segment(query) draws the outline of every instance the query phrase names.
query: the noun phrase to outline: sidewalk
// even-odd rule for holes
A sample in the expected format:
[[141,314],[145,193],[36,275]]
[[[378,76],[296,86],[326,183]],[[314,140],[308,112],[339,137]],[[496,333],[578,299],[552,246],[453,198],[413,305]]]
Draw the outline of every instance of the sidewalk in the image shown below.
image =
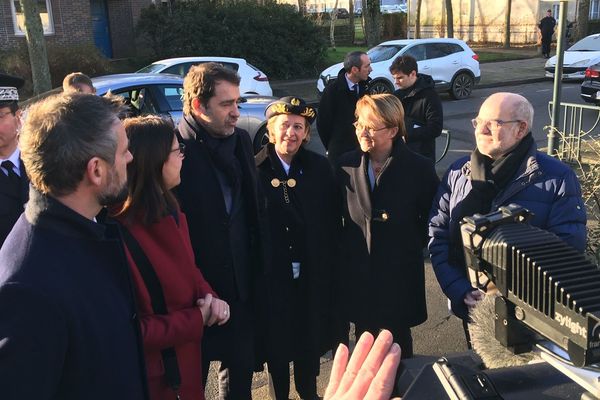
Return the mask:
[[[521,84],[537,82],[545,80],[544,75],[544,65],[546,60],[537,54],[537,50],[533,48],[522,48],[524,49],[512,48],[507,50],[502,48],[474,48],[473,51],[484,50],[487,52],[499,52],[522,53],[524,57],[531,57],[518,60],[505,61],[485,63],[480,64],[481,76],[481,82],[474,88],[487,88]],[[319,101],[316,87],[317,76],[313,79],[279,81],[272,81],[271,84],[275,98],[290,95],[295,95],[303,98],[310,103],[316,103]]]

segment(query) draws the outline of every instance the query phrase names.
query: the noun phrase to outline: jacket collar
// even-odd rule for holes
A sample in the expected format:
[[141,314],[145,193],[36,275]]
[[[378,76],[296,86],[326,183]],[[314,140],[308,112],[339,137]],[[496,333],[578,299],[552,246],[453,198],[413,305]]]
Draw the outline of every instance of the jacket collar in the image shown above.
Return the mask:
[[[537,146],[534,141],[528,150],[526,155],[518,168],[514,178],[512,181],[515,181],[523,179],[527,179],[529,181],[543,172],[538,162],[537,157]],[[465,176],[470,177],[471,173],[471,163],[469,159],[463,166],[461,170]]]
[[104,225],[90,220],[51,197],[43,194],[31,187],[29,195],[29,200],[25,209],[25,215],[28,221],[33,225],[56,231],[69,236],[79,237],[102,241],[105,237],[106,229]]

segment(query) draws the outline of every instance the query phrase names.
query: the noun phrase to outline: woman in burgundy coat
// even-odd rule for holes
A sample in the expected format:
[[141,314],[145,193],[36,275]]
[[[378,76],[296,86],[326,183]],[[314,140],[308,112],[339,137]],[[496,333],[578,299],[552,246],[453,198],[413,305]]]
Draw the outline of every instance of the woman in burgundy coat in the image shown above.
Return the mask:
[[[124,237],[129,231],[149,261],[144,263],[126,239],[127,254],[136,293],[151,398],[155,400],[176,399],[178,394],[183,399],[204,399],[201,365],[201,341],[204,325],[223,324],[229,319],[229,307],[224,301],[219,300],[196,266],[189,236],[187,222],[170,190],[181,182],[179,174],[184,154],[184,146],[179,144],[171,124],[155,116],[128,119],[124,122],[133,159],[128,166],[128,197],[115,216],[124,228]],[[156,303],[156,296],[150,294],[152,285],[148,279],[141,264],[150,265],[154,271],[162,290],[166,312],[162,313],[152,308]],[[180,380],[179,388],[167,378],[174,368],[165,367],[165,349],[174,349]]]

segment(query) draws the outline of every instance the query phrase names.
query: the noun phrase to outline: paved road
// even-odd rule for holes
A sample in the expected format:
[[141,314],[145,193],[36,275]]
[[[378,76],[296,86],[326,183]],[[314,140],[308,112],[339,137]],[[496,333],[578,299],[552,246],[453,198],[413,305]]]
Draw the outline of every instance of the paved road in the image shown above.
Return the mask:
[[[442,98],[444,110],[444,127],[452,131],[452,139],[449,154],[438,165],[438,174],[442,174],[450,163],[467,154],[474,148],[473,130],[470,120],[475,117],[481,104],[490,94],[500,91],[520,93],[532,102],[535,112],[533,133],[539,147],[546,147],[546,132],[543,128],[550,124],[548,104],[552,97],[552,81],[541,82],[498,88],[475,89],[471,98],[460,101],[452,101],[445,94]],[[460,323],[456,318],[448,318],[446,300],[439,288],[430,264],[426,264],[426,286],[429,317],[427,322],[413,329],[415,354],[428,355],[440,355],[463,351],[466,347]],[[254,380],[253,399],[269,399],[267,381],[265,373],[257,373]],[[579,94],[580,83],[564,83],[562,102],[582,103]],[[329,375],[330,357],[324,357],[322,361],[321,376],[319,380],[320,393],[322,394]],[[323,147],[315,130],[309,147],[315,151],[324,153]],[[208,400],[215,398],[214,375],[211,375],[207,395]],[[592,115],[584,117],[587,124],[591,123]]]

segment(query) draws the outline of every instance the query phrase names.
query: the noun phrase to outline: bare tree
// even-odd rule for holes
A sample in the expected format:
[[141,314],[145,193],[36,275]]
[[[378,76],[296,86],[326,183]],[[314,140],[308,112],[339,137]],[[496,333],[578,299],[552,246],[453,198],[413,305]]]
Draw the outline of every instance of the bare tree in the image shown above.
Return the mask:
[[37,0],[20,0],[21,9],[24,15],[25,29],[25,33],[32,74],[32,82],[34,95],[42,93],[51,89],[51,79],[49,69],[46,47],[42,23],[37,2]]
[[588,24],[589,18],[590,0],[579,0],[578,5],[577,18],[575,28],[575,35],[574,40],[580,40],[588,35]]
[[510,48],[510,37],[511,29],[510,31],[511,26],[510,21],[511,23],[511,14],[512,0],[506,0],[505,15],[505,19],[504,40],[503,47],[506,48]]
[[[416,18],[415,23],[415,38],[417,38],[417,39],[421,37],[420,32],[420,16],[421,12],[422,0],[417,0],[416,14],[415,17]],[[407,26],[408,24],[408,17],[407,19]]]
[[454,37],[453,22],[453,15],[452,0],[445,0],[446,11],[447,17],[447,37],[452,38]]
[[301,16],[302,15],[306,15],[306,0],[298,0],[298,10]]
[[348,20],[349,36],[349,43],[354,44],[355,36],[355,30],[354,9],[354,2],[353,0],[349,0],[349,16]]
[[337,14],[338,4],[339,0],[336,0],[335,3],[333,10],[331,11],[330,24],[330,47],[335,50],[336,49],[335,38],[335,26],[337,19]]
[[364,29],[366,41],[368,47],[372,47],[378,44],[380,40],[381,32],[381,21],[380,0],[366,0],[366,7],[363,3],[363,15]]

